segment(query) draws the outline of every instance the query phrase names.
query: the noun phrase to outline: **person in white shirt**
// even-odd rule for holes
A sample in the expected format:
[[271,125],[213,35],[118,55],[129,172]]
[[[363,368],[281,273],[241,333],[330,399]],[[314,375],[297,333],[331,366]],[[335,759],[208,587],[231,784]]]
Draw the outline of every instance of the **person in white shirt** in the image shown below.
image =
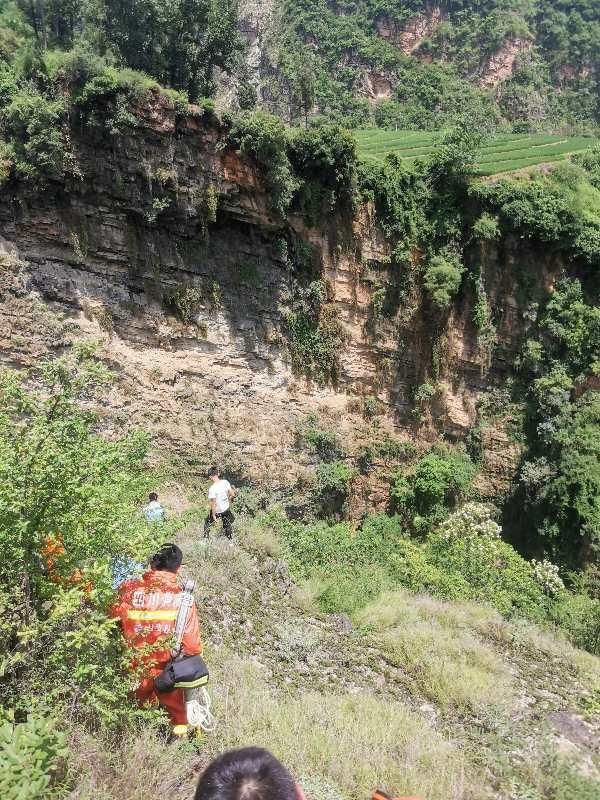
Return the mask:
[[235,491],[231,485],[227,480],[221,478],[220,472],[217,467],[211,467],[208,473],[211,485],[208,491],[209,511],[204,524],[204,536],[208,538],[210,529],[217,520],[222,520],[223,532],[228,539],[232,541],[233,535],[233,523],[235,519],[230,507],[230,503],[235,495]]
[[144,507],[143,511],[147,522],[152,523],[161,523],[165,521],[166,515],[165,510],[159,501],[157,493],[151,492],[149,495],[149,503]]

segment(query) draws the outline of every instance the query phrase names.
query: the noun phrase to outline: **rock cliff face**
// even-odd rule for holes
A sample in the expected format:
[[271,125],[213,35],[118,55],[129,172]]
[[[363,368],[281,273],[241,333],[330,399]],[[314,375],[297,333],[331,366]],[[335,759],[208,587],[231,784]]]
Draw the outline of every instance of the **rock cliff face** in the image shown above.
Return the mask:
[[533,43],[530,39],[509,38],[496,53],[492,54],[484,65],[481,76],[479,81],[480,85],[487,88],[496,86],[503,81],[512,76],[516,61],[519,55],[532,49]]
[[[244,58],[246,78],[255,90],[261,106],[269,108],[274,100],[274,107],[278,107],[278,97],[271,98],[274,68],[272,62],[276,50],[274,26],[275,0],[241,0],[238,4],[238,29],[242,40],[245,44]],[[217,107],[226,109],[237,108],[237,95],[236,78],[222,71],[218,76],[217,85]]]
[[416,14],[400,25],[393,20],[386,14],[380,14],[375,21],[377,33],[399,49],[406,55],[410,55],[420,47],[424,40],[432,36],[445,18],[443,10],[438,6],[431,6],[426,13]]
[[[379,426],[413,438],[432,438],[440,432],[461,438],[474,420],[477,395],[489,385],[503,382],[522,326],[516,294],[522,256],[508,250],[485,254],[485,284],[495,312],[499,344],[491,364],[481,350],[472,323],[471,299],[467,290],[435,338],[431,332],[440,326],[424,298],[405,298],[389,317],[378,318],[373,309],[377,289],[393,295],[401,277],[390,266],[389,247],[369,206],[359,209],[354,220],[325,219],[321,228],[308,228],[298,216],[283,221],[271,213],[258,167],[223,144],[219,126],[198,114],[179,119],[165,98],[158,94],[148,107],[137,109],[138,126],[125,134],[112,137],[96,127],[73,131],[73,148],[83,177],[33,194],[17,186],[5,192],[0,203],[2,363],[24,368],[82,338],[101,340],[100,352],[119,376],[104,408],[107,431],[140,424],[153,433],[158,448],[184,455],[187,463],[202,465],[217,458],[238,464],[247,474],[290,481],[304,470],[292,445],[296,419],[310,410],[321,411],[349,442],[367,436],[355,397],[377,395],[386,411]],[[337,387],[316,387],[290,370],[283,319],[295,270],[285,257],[287,243],[298,240],[312,245],[313,261],[324,279],[348,338],[340,356],[340,378]],[[426,411],[416,422],[412,396],[430,373],[432,358],[437,358],[437,390]],[[551,281],[552,269],[539,282]]]

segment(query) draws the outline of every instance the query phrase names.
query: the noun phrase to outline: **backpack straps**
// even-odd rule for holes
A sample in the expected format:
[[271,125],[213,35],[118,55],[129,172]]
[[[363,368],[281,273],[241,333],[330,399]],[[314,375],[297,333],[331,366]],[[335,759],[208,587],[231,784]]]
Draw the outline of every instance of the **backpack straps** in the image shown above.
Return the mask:
[[181,596],[181,601],[176,621],[174,633],[175,644],[172,651],[173,658],[180,654],[181,649],[189,612],[194,602],[193,592],[195,587],[195,580],[188,579],[185,583]]

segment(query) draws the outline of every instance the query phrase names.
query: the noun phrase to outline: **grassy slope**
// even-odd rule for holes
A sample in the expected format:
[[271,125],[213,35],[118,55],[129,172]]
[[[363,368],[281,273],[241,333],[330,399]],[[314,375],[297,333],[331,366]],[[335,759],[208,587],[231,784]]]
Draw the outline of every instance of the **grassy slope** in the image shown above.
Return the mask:
[[510,797],[516,786],[527,798],[562,797],[556,790],[580,779],[552,756],[559,727],[568,730],[563,750],[594,769],[593,741],[600,731],[600,720],[591,714],[600,705],[600,661],[526,625],[507,624],[492,610],[480,606],[449,604],[397,592],[373,604],[355,621],[322,616],[311,606],[310,595],[293,585],[278,557],[277,542],[255,522],[241,527],[244,549],[216,541],[206,548],[200,540],[200,524],[192,520],[182,537],[188,573],[198,580],[197,596],[212,675],[212,692],[219,721],[217,733],[203,740],[199,754],[191,744],[163,746],[150,731],[114,744],[112,753],[98,747],[97,741],[78,734],[77,783],[72,800],[187,799],[203,763],[223,748],[253,743],[270,747],[302,780],[312,800],[368,797],[371,789],[380,785],[394,791],[417,793],[428,799]]
[[[527,167],[563,160],[574,153],[589,149],[597,144],[597,140],[586,137],[562,138],[558,136],[542,135],[510,135],[504,134],[493,139],[481,148],[476,159],[478,174],[489,175],[518,170]],[[354,132],[358,143],[358,153],[363,157],[382,159],[390,153],[396,153],[402,160],[427,155],[432,151],[440,136],[440,132],[391,131],[376,129],[366,129]]]

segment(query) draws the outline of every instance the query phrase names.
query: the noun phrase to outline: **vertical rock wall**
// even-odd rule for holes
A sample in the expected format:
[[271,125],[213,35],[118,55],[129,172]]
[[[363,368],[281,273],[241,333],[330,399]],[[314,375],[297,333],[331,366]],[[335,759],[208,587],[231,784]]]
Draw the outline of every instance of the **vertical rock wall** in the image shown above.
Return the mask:
[[[7,366],[25,367],[81,338],[96,338],[119,378],[105,408],[107,429],[139,424],[152,431],[161,448],[185,454],[189,462],[205,463],[206,449],[253,464],[257,474],[280,472],[284,477],[302,470],[292,449],[295,420],[313,408],[331,415],[331,424],[351,439],[362,431],[361,417],[353,412],[353,397],[377,395],[386,413],[381,424],[415,438],[431,438],[441,432],[460,439],[474,420],[477,395],[488,386],[503,383],[523,326],[516,281],[526,256],[516,259],[510,247],[485,255],[485,281],[496,316],[500,347],[490,365],[482,354],[472,322],[472,299],[468,286],[447,319],[439,321],[423,295],[400,297],[396,291],[402,277],[390,263],[389,246],[376,223],[372,207],[362,207],[354,220],[326,219],[321,229],[307,228],[301,218],[279,219],[271,213],[258,167],[223,144],[219,126],[197,112],[181,120],[158,94],[153,104],[138,111],[139,127],[125,135],[112,137],[94,128],[73,131],[73,142],[83,179],[34,193],[12,185],[0,201],[0,248],[2,255],[0,359]],[[317,271],[323,276],[348,337],[340,357],[340,377],[338,386],[316,386],[290,371],[284,318],[295,277],[293,264],[285,254],[294,238],[311,244]],[[436,358],[436,394],[424,415],[414,417],[414,389],[432,377],[432,359]],[[373,297],[382,288],[392,300],[391,312],[376,318]],[[551,279],[552,266],[541,282]]]

